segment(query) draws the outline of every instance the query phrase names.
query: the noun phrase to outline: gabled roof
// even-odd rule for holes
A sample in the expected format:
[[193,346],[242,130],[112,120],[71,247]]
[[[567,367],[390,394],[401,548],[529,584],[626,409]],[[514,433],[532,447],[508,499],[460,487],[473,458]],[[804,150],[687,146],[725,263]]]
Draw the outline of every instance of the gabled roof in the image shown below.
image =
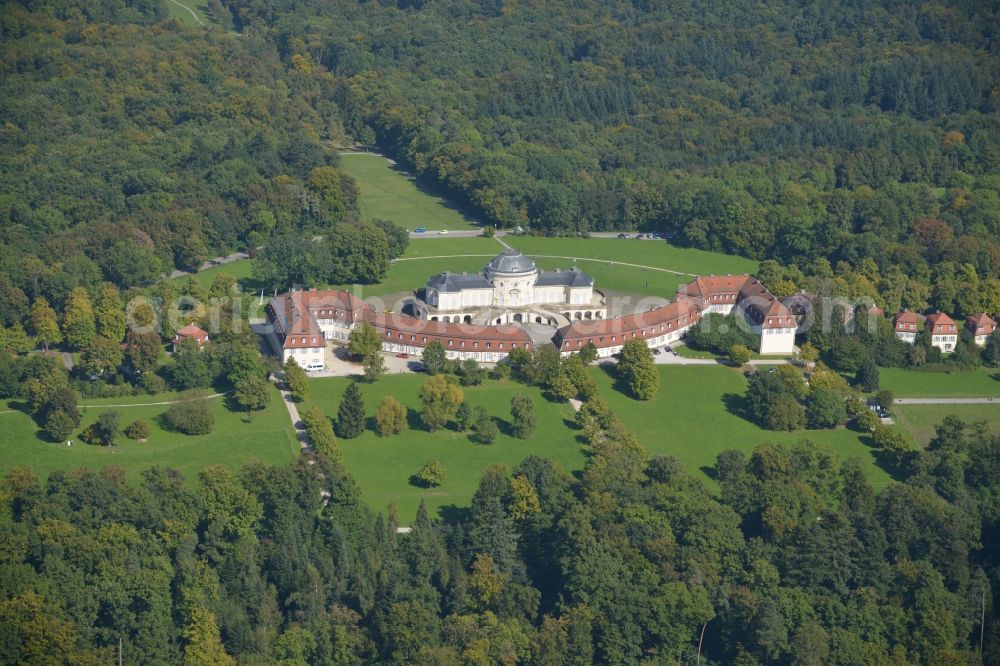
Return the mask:
[[193,323],[189,323],[189,324],[176,331],[175,336],[180,339],[188,338],[203,339],[207,339],[208,333],[198,326]]
[[894,318],[894,323],[898,329],[899,324],[915,324],[919,323],[919,318],[917,314],[909,310],[905,310],[897,314]]
[[997,325],[995,321],[990,316],[985,313],[980,313],[978,314],[971,315],[966,318],[966,326],[974,333],[980,330],[984,330],[988,334],[992,333],[992,331],[996,329]]
[[926,318],[927,323],[932,327],[932,332],[936,332],[936,329],[948,326],[955,326],[954,320],[944,313],[940,312],[937,312],[930,315]]

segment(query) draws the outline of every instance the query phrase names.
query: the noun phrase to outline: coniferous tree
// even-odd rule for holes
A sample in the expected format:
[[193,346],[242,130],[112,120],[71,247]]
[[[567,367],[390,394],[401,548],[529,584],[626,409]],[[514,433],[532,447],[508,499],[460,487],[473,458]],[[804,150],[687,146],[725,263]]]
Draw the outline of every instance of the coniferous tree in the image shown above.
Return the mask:
[[339,405],[336,423],[336,435],[344,439],[351,439],[357,437],[365,430],[365,413],[363,399],[359,385],[353,382],[347,388]]

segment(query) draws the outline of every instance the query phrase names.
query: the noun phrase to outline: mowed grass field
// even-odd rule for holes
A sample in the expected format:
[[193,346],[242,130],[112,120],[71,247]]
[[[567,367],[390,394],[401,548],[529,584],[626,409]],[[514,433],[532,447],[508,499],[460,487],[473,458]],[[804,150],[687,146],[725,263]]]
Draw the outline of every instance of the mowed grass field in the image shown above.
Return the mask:
[[[527,236],[504,236],[505,242],[531,256],[543,255],[597,260],[606,266],[607,262],[622,262],[655,267],[695,275],[751,273],[757,269],[758,263],[745,258],[700,250],[673,246],[662,240],[648,240],[593,238],[551,238]],[[599,263],[582,260],[579,267],[598,278]],[[668,274],[654,278],[666,280],[675,286],[679,282],[689,282],[690,275],[672,276]],[[612,266],[611,275],[626,274],[627,266]],[[568,259],[555,259],[556,264],[565,267]],[[545,268],[551,262],[546,259],[539,259],[539,264]]]
[[[376,511],[385,510],[390,502],[396,503],[403,525],[411,521],[422,497],[431,511],[447,519],[469,504],[483,470],[494,462],[512,467],[531,453],[556,460],[568,471],[581,470],[585,460],[585,447],[577,438],[571,406],[545,401],[537,389],[510,382],[487,381],[483,386],[464,388],[466,397],[473,406],[482,405],[503,422],[509,420],[509,400],[515,392],[533,397],[540,424],[531,440],[519,440],[502,433],[493,445],[474,444],[467,435],[446,430],[430,433],[420,427],[418,390],[426,375],[387,375],[373,385],[362,385],[367,416],[371,417],[383,396],[392,395],[409,409],[409,429],[394,437],[378,438],[369,417],[369,429],[358,438],[340,442],[346,466],[360,485],[364,501]],[[819,449],[841,459],[860,458],[874,487],[881,488],[890,482],[890,473],[881,466],[878,453],[857,433],[847,429],[774,432],[763,430],[730,409],[741,410],[746,381],[740,373],[724,367],[659,366],[662,384],[658,396],[650,402],[635,401],[616,389],[614,378],[602,367],[591,369],[614,412],[633,431],[652,455],[673,455],[681,461],[689,473],[717,490],[711,474],[718,452],[735,447],[749,454],[758,445],[770,442],[790,445],[809,438]],[[333,419],[343,393],[350,380],[343,378],[312,379],[310,404],[316,404]],[[439,460],[448,475],[441,487],[426,489],[413,484],[409,478],[429,460]]]
[[720,366],[658,366],[661,380],[660,390],[653,400],[646,402],[635,401],[614,388],[615,380],[603,367],[594,370],[602,395],[607,399],[614,413],[629,427],[652,454],[676,456],[693,476],[699,477],[714,490],[716,486],[710,475],[719,451],[736,448],[749,454],[759,444],[774,443],[789,445],[804,439],[814,442],[819,449],[842,460],[853,457],[861,460],[872,484],[878,489],[887,485],[891,477],[879,463],[878,452],[867,444],[859,433],[843,428],[828,430],[803,430],[792,432],[766,431],[738,414],[744,409],[745,378],[736,370]]
[[[286,410],[276,389],[272,389],[272,401],[266,410],[257,413],[250,422],[245,412],[227,409],[225,397],[208,398],[216,422],[213,432],[207,435],[191,436],[164,430],[157,420],[170,406],[147,404],[177,399],[175,394],[84,401],[82,425],[70,436],[72,447],[44,440],[33,420],[25,413],[17,411],[0,414],[0,473],[6,473],[13,467],[30,466],[44,479],[53,469],[69,470],[82,467],[97,469],[109,464],[122,465],[131,481],[139,480],[142,470],[157,465],[179,469],[188,483],[195,483],[200,470],[211,465],[223,464],[235,471],[248,461],[256,459],[271,464],[286,464],[298,455],[299,447]],[[122,428],[137,419],[150,421],[152,433],[147,443],[137,443],[120,435],[113,447],[90,446],[79,440],[79,433],[108,408],[120,412]],[[11,406],[0,403],[0,411],[7,411]],[[108,407],[116,404],[133,405],[126,407]]]
[[170,16],[179,20],[180,22],[193,27],[198,27],[217,26],[219,22],[202,0],[178,0],[174,2],[170,0],[161,0],[166,8]]
[[[581,469],[584,459],[582,445],[564,421],[574,416],[569,404],[555,404],[542,399],[539,389],[510,382],[488,381],[477,387],[463,387],[466,399],[473,407],[482,406],[501,421],[501,435],[490,445],[473,443],[466,434],[443,429],[432,433],[423,429],[419,417],[421,406],[418,394],[420,384],[428,378],[426,374],[387,375],[373,385],[361,384],[369,427],[360,437],[339,441],[346,467],[360,485],[363,500],[375,511],[385,511],[390,502],[396,503],[403,526],[413,520],[422,498],[432,514],[451,519],[457,511],[468,507],[483,471],[491,464],[500,463],[512,468],[529,455],[535,454],[558,462],[567,470]],[[390,394],[408,408],[409,427],[397,436],[379,437],[373,430],[372,417],[380,401]],[[540,424],[531,439],[520,440],[505,433],[510,420],[510,399],[516,393],[532,397]],[[311,404],[316,404],[331,418],[335,418],[342,395],[352,380],[345,378],[311,379]],[[437,488],[425,488],[412,484],[411,479],[427,461],[438,460],[447,472],[445,482]]]
[[993,368],[979,368],[972,370],[958,370],[951,372],[929,372],[892,368],[880,368],[880,388],[892,391],[896,397],[1000,397],[1000,370]]
[[964,404],[896,405],[892,408],[892,413],[898,423],[908,431],[917,445],[925,447],[935,435],[935,429],[948,415],[955,415],[967,423],[984,421],[992,432],[1000,432],[1000,402],[990,404]]
[[339,168],[357,180],[360,191],[360,208],[364,219],[388,219],[405,228],[412,230],[422,226],[429,230],[474,228],[478,225],[444,199],[418,187],[415,181],[383,157],[369,153],[340,153]]

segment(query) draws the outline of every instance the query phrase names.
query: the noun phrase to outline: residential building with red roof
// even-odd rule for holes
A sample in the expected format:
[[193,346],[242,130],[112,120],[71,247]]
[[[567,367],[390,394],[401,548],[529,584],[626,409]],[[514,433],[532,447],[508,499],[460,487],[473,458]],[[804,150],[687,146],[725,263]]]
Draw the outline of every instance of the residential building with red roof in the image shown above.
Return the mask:
[[920,320],[917,314],[908,310],[902,312],[897,314],[894,319],[894,329],[896,337],[901,340],[910,344],[914,344],[918,333],[919,323]]
[[941,312],[937,312],[930,315],[926,318],[926,324],[930,329],[932,338],[931,341],[932,346],[938,347],[942,352],[947,353],[953,352],[958,340],[958,326],[954,320],[946,314]]
[[175,335],[172,342],[173,351],[177,352],[182,342],[188,339],[194,339],[200,348],[209,341],[208,333],[198,326],[190,322],[189,324],[176,331]]
[[971,315],[966,318],[966,328],[971,334],[976,345],[981,346],[985,346],[988,339],[997,329],[997,321],[985,313],[978,313],[980,314]]

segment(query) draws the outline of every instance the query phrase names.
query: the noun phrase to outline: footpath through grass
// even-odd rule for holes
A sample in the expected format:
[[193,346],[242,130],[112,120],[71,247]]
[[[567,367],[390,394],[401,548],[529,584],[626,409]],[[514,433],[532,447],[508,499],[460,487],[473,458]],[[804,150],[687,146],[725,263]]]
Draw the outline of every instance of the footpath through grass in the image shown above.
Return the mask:
[[[142,470],[158,465],[180,470],[188,483],[196,483],[198,471],[206,467],[221,463],[235,471],[248,461],[256,459],[270,464],[281,465],[293,460],[299,449],[287,412],[276,389],[272,389],[272,401],[266,410],[256,414],[251,422],[244,411],[230,411],[224,397],[208,398],[215,421],[214,431],[208,435],[192,436],[163,430],[158,418],[169,408],[166,404],[115,408],[120,413],[122,428],[137,419],[149,421],[153,431],[147,443],[137,443],[120,435],[113,447],[90,446],[79,440],[79,433],[112,404],[132,404],[141,398],[111,398],[87,402],[80,427],[70,435],[73,446],[45,441],[31,417],[20,411],[0,414],[0,473],[6,474],[12,467],[31,466],[43,479],[54,470],[70,470],[82,467],[97,469],[113,463],[122,466],[131,481],[139,480]],[[147,402],[160,402],[176,398],[169,393],[158,396],[141,396]],[[0,405],[3,412],[11,407]]]
[[615,381],[604,367],[593,369],[601,391],[615,413],[637,436],[652,455],[673,455],[682,462],[689,473],[702,479],[714,490],[717,486],[710,476],[718,453],[728,449],[739,449],[749,454],[757,445],[770,442],[790,445],[804,438],[814,442],[820,450],[831,454],[842,460],[853,457],[860,459],[872,484],[877,488],[884,487],[890,480],[890,474],[881,466],[879,452],[868,445],[859,433],[845,428],[788,432],[767,431],[739,415],[744,409],[745,378],[739,371],[721,366],[658,366],[662,384],[657,396],[649,402],[636,401],[614,389]]
[[475,221],[465,215],[445,199],[419,187],[413,179],[383,157],[368,153],[341,153],[339,167],[356,180],[360,190],[360,209],[364,219],[388,219],[405,228],[412,230],[422,226],[429,230],[450,229],[466,229],[476,227]]
[[957,370],[950,372],[937,372],[891,368],[880,368],[880,388],[892,391],[896,397],[1000,397],[1000,370],[993,368],[979,368],[972,370]]
[[[361,384],[369,427],[360,437],[340,442],[346,467],[360,485],[363,500],[375,511],[385,511],[390,502],[396,503],[402,525],[409,524],[414,518],[421,499],[425,500],[431,514],[451,519],[468,506],[484,470],[492,463],[502,463],[512,468],[529,455],[534,454],[557,461],[567,470],[581,469],[583,462],[583,447],[564,421],[574,416],[569,404],[555,404],[542,399],[539,389],[510,382],[489,381],[478,387],[463,387],[466,399],[473,407],[482,406],[501,421],[501,435],[489,445],[473,443],[466,434],[443,429],[432,433],[423,429],[419,417],[421,407],[418,395],[420,384],[429,377],[424,374],[388,375],[372,385]],[[382,398],[390,394],[408,408],[408,428],[398,435],[383,438],[374,433],[372,416]],[[532,397],[540,424],[531,439],[521,440],[506,434],[510,419],[510,399],[516,393]],[[329,417],[335,417],[342,395],[351,380],[344,378],[311,379],[311,403],[318,405]],[[446,479],[439,488],[423,488],[411,482],[411,477],[429,460],[438,460],[446,471]]]

